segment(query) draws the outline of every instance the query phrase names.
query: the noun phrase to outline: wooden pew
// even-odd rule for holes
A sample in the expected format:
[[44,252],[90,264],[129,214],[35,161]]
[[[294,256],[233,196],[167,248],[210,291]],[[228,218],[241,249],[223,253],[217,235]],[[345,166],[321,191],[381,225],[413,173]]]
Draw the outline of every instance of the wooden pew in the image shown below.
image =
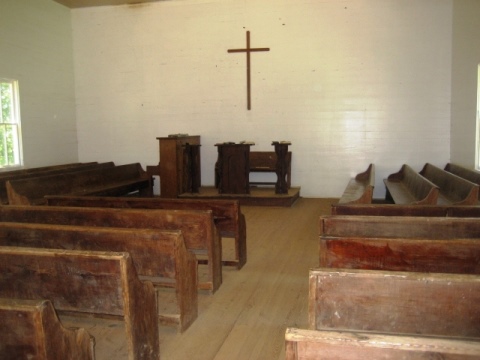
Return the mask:
[[340,204],[370,203],[372,202],[375,180],[375,171],[374,164],[370,164],[365,172],[357,174],[354,178],[350,180],[343,194],[339,201]]
[[402,359],[417,360],[433,359],[452,360],[471,360],[478,359],[480,355],[480,342],[451,338],[427,337],[417,336],[382,334],[363,331],[347,331],[311,330],[292,328],[287,328],[285,336],[286,344],[286,360],[314,360],[318,359],[329,360],[361,360],[365,359],[380,360]]
[[95,359],[94,348],[94,339],[83,329],[66,329],[59,320],[51,302],[47,300],[25,300],[0,298],[0,357],[4,360],[33,359],[44,360],[63,360],[67,359],[90,360]]
[[178,210],[161,210],[94,208],[41,206],[19,206],[9,205],[0,207],[0,222],[19,222],[53,224],[131,228],[170,230],[181,230],[188,250],[200,257],[205,257],[208,261],[208,278],[198,284],[199,288],[209,290],[213,293],[218,289],[222,281],[221,254],[221,240],[214,224],[212,211]]
[[[377,216],[412,216],[435,217],[444,217],[448,215],[448,211],[453,206],[442,205],[408,205],[386,204],[332,204],[331,211],[331,215],[354,215]],[[468,206],[461,206],[462,209]],[[460,206],[454,206],[456,208]],[[470,205],[468,208],[472,208]]]
[[437,202],[440,205],[444,204],[445,205],[451,204],[458,205],[473,205],[478,202],[479,190],[479,186],[476,184],[452,173],[439,168],[427,162],[419,174],[423,176],[439,187],[439,194]]
[[235,260],[222,260],[223,265],[234,266],[240,269],[244,266],[247,260],[246,233],[246,223],[244,214],[241,211],[240,203],[238,200],[198,199],[172,199],[156,197],[151,198],[123,197],[103,197],[51,195],[46,197],[47,204],[54,206],[108,207],[113,208],[136,208],[153,209],[176,210],[211,210],[213,214],[216,227],[222,237],[233,237],[235,242]]
[[107,228],[103,227],[18,223],[0,222],[0,246],[6,246],[76,250],[129,252],[140,280],[150,280],[157,289],[164,287],[175,288],[176,306],[178,310],[173,313],[159,313],[159,319],[162,324],[171,325],[177,325],[180,331],[185,331],[198,316],[197,267],[195,256],[186,250],[182,233],[178,231],[162,231],[147,229]]
[[129,359],[159,359],[159,343],[158,320],[156,314],[155,291],[152,283],[139,281],[130,255],[126,253],[41,249],[10,247],[0,247],[0,297],[27,299],[49,299],[57,311],[71,314],[119,317],[124,319],[129,355]]
[[[480,185],[480,172],[473,169],[471,169],[452,163],[447,163],[445,167],[445,170],[456,175],[465,179],[478,185]],[[480,196],[480,191],[479,193],[479,198]]]
[[309,282],[309,319],[310,329],[327,330],[368,331],[393,334],[403,334],[468,338],[480,342],[480,306],[480,277],[476,275],[383,271],[376,270],[310,269]]
[[142,195],[149,196],[153,196],[152,178],[148,176],[139,163],[121,165],[106,169],[95,169],[78,172],[34,177],[34,178],[14,180],[7,181],[6,186],[9,204],[18,205],[36,205],[45,204],[44,196],[55,194],[88,195],[125,195],[132,192],[137,191]]
[[384,179],[384,183],[386,187],[386,201],[395,203],[396,204],[436,204],[439,193],[439,188],[434,184],[418,173],[413,170],[410,166],[404,164],[398,172],[389,175],[387,179]]
[[448,273],[476,274],[480,275],[480,239],[448,239],[444,240],[432,239],[394,238],[361,237],[345,236],[339,237],[321,236],[319,250],[319,267],[326,268],[361,269],[378,270],[427,272]]
[[114,167],[114,162],[102,163],[91,162],[93,163],[84,163],[68,164],[49,167],[35,168],[12,171],[10,172],[0,173],[0,204],[8,204],[8,198],[6,186],[7,181],[32,178],[34,177],[50,175],[61,174],[98,168],[103,168]]
[[[276,173],[277,158],[277,154],[272,151],[250,151],[249,164],[249,171],[251,172],[272,173]],[[288,151],[286,155],[287,170],[286,179],[287,184],[287,188],[291,188],[291,170],[292,152]],[[250,182],[250,184],[255,185],[275,185],[276,181],[274,182]]]
[[401,238],[435,239],[439,240],[454,239],[465,239],[480,238],[480,218],[429,217],[399,216],[354,216],[328,215],[319,217],[319,232],[320,236],[331,236],[340,237],[344,236],[353,237]]

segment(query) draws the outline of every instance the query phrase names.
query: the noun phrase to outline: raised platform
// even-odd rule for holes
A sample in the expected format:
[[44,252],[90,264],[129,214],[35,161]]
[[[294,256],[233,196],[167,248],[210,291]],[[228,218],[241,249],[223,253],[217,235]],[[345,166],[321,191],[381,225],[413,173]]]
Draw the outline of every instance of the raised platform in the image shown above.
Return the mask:
[[260,206],[270,206],[291,207],[300,196],[300,187],[293,187],[289,189],[288,194],[275,194],[275,190],[273,187],[253,186],[250,187],[250,194],[219,194],[217,189],[213,186],[209,187],[201,187],[198,193],[185,193],[180,195],[179,198],[224,199],[238,199],[241,205]]

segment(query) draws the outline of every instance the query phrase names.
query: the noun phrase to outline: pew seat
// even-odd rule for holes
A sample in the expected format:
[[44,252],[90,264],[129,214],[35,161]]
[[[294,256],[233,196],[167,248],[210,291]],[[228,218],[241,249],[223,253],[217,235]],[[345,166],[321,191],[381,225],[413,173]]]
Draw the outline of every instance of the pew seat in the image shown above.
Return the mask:
[[95,360],[94,348],[95,341],[84,328],[76,329],[68,329],[64,327],[57,316],[52,304],[49,300],[27,300],[7,298],[0,298],[0,358],[4,360],[34,359],[39,360],[63,360],[67,359],[86,360]]
[[384,179],[384,183],[386,188],[386,201],[397,204],[436,204],[438,199],[439,189],[436,185],[415,171],[408,165],[404,164],[398,172],[389,175],[387,179]]

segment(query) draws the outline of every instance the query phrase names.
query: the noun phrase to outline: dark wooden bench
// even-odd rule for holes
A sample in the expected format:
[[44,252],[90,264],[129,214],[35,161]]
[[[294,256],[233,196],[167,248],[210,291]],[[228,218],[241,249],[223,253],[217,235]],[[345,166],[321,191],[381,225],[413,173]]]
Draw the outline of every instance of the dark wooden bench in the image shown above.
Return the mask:
[[69,196],[56,195],[52,196],[46,196],[47,204],[55,206],[109,207],[112,208],[136,208],[153,209],[176,210],[211,210],[213,214],[215,224],[219,232],[222,237],[233,237],[235,242],[235,260],[222,260],[223,265],[231,266],[235,266],[239,269],[243,267],[247,260],[246,233],[246,223],[244,214],[241,211],[240,203],[238,200],[210,199],[172,199],[156,197],[150,198],[144,197],[140,198],[136,197],[103,197],[81,196]]
[[[454,174],[465,179],[478,185],[480,185],[480,172],[476,170],[468,168],[465,167],[457,164],[451,163],[447,163],[444,169],[449,172]],[[480,192],[479,195],[480,197]]]
[[454,360],[474,360],[480,357],[480,342],[453,338],[411,336],[400,334],[383,334],[357,330],[353,331],[307,330],[308,329],[287,328],[285,336],[286,344],[286,360],[315,360],[319,359],[328,360],[346,360],[373,359],[377,360],[398,359],[408,359],[412,360],[431,359]]
[[0,357],[4,360],[35,359],[40,360],[62,360],[67,359],[90,360],[95,359],[94,348],[94,339],[83,329],[68,329],[64,327],[58,318],[51,302],[47,300],[25,300],[0,298]]
[[91,315],[124,318],[126,337],[130,359],[159,359],[159,338],[155,291],[152,283],[139,281],[131,256],[127,253],[102,252],[11,247],[0,247],[0,297],[27,299],[46,299],[51,301],[57,311],[63,313],[93,316]]
[[0,178],[6,176],[12,176],[28,174],[33,173],[39,173],[60,170],[67,170],[71,168],[80,167],[87,165],[94,164],[98,162],[90,162],[84,163],[76,162],[74,163],[67,163],[55,165],[44,166],[40,167],[24,168],[12,170],[8,170],[0,171]]
[[[250,151],[249,166],[250,172],[271,173],[276,173],[277,159],[277,153],[270,151]],[[287,188],[291,188],[291,168],[292,154],[289,150],[286,155],[286,161],[287,167],[286,176]],[[261,181],[254,182],[250,181],[250,184],[255,185],[275,185],[276,181],[273,182]]]
[[408,165],[404,164],[398,172],[389,175],[387,179],[384,179],[384,183],[386,187],[386,201],[395,203],[396,204],[436,204],[440,188],[415,171]]
[[319,218],[319,232],[320,236],[336,236],[394,238],[406,238],[445,239],[480,238],[480,218],[440,217],[398,216],[360,216],[326,215]]
[[439,194],[437,204],[442,205],[447,205],[451,204],[458,205],[473,205],[478,202],[479,190],[479,186],[476,184],[463,178],[435,166],[427,162],[419,173],[439,187]]
[[176,307],[178,310],[172,313],[159,312],[160,323],[168,325],[177,325],[180,331],[185,331],[198,316],[197,267],[195,256],[186,250],[182,233],[178,231],[163,231],[148,229],[109,228],[104,227],[19,223],[0,222],[0,246],[7,246],[77,250],[128,252],[131,256],[140,280],[150,280],[159,292],[162,287],[175,288]]
[[19,206],[9,205],[0,207],[0,222],[19,222],[90,226],[171,230],[181,230],[187,249],[199,257],[207,259],[208,272],[207,279],[200,279],[198,286],[202,289],[206,289],[215,292],[221,284],[222,280],[221,253],[222,253],[221,240],[213,220],[212,211],[178,210],[131,209],[95,208],[48,206]]
[[125,195],[134,192],[138,192],[142,195],[147,196],[153,196],[152,178],[148,176],[139,163],[121,165],[106,169],[95,169],[72,173],[41,176],[25,179],[7,181],[6,185],[9,204],[18,205],[36,205],[45,204],[44,196],[58,194],[85,195],[95,195],[118,196]]
[[374,164],[370,164],[365,172],[357,174],[354,178],[350,180],[339,201],[339,204],[371,203],[372,201],[373,194],[375,182],[375,169]]
[[386,271],[374,270],[362,270],[328,269],[321,268],[310,270],[309,281],[309,329],[324,330],[370,331],[379,333],[462,338],[469,338],[476,342],[480,341],[480,306],[480,277],[476,275]]
[[93,163],[82,163],[59,166],[26,169],[3,173],[0,173],[0,200],[1,204],[9,204],[6,183],[9,181],[34,178],[40,176],[63,174],[94,169],[99,169],[112,168],[115,166],[113,162],[101,163],[91,162]]

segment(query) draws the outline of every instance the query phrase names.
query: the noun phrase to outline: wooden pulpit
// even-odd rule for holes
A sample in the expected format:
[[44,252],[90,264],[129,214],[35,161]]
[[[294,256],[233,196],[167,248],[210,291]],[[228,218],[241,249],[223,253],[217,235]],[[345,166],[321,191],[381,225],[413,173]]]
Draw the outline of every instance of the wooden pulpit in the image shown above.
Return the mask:
[[220,194],[250,194],[249,181],[249,161],[250,147],[255,144],[251,143],[242,143],[238,144],[232,143],[221,143],[216,144],[218,151],[218,157],[217,162],[215,165],[215,186],[217,187]]
[[200,142],[200,136],[192,136],[179,134],[177,135],[171,135],[167,137],[158,137],[159,142],[160,160],[159,166],[160,186],[160,196],[164,198],[175,198],[184,193],[198,193],[201,185]]

